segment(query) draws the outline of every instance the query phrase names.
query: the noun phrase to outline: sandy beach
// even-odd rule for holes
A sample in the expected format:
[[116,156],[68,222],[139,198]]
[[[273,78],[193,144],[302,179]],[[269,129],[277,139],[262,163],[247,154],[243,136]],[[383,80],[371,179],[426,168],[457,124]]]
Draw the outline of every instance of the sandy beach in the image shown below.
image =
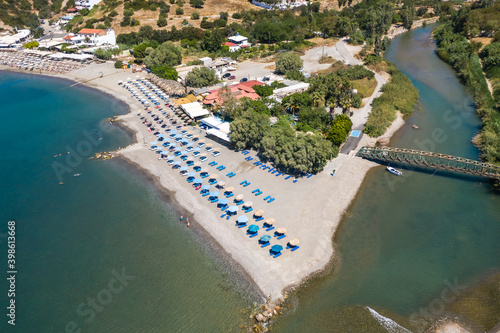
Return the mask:
[[[158,185],[169,191],[180,208],[193,216],[192,228],[203,228],[222,248],[228,255],[242,267],[267,299],[272,302],[282,300],[286,289],[298,286],[301,282],[324,269],[334,256],[333,236],[343,216],[362,184],[368,170],[378,164],[356,157],[354,150],[348,155],[342,154],[328,165],[337,165],[335,176],[331,176],[329,168],[310,178],[301,178],[295,183],[262,170],[253,164],[255,160],[255,152],[245,156],[207,138],[204,139],[220,149],[222,155],[210,158],[201,167],[208,168],[210,174],[218,174],[218,181],[225,181],[227,186],[233,186],[235,195],[244,194],[244,200],[253,202],[254,212],[258,209],[264,210],[264,218],[275,218],[275,228],[287,228],[286,238],[279,240],[272,236],[271,245],[278,244],[284,246],[283,254],[276,259],[269,255],[269,247],[261,248],[258,239],[265,234],[273,235],[274,230],[267,233],[262,227],[262,222],[256,222],[261,228],[257,237],[249,238],[244,228],[235,227],[235,217],[228,220],[220,218],[222,211],[197,192],[177,170],[172,169],[166,161],[157,159],[158,155],[149,150],[149,142],[157,139],[142,122],[138,113],[144,113],[144,107],[131,97],[130,93],[118,84],[118,80],[134,79],[138,76],[143,79],[146,73],[133,73],[129,70],[116,70],[110,62],[103,64],[93,64],[63,75],[51,75],[73,80],[99,89],[127,103],[130,108],[130,113],[119,117],[120,122],[135,133],[135,143],[121,151],[121,157],[157,178]],[[405,123],[399,115],[392,127],[381,137],[389,137]],[[286,249],[287,242],[293,238],[300,239],[300,249],[293,252]],[[207,165],[212,160],[227,167],[222,173]],[[364,136],[358,146],[374,144],[376,140]],[[262,199],[269,195],[277,199],[269,204]],[[264,193],[258,197],[251,193],[258,188]],[[239,185],[244,179],[252,184],[246,187]],[[254,223],[252,213],[245,214],[250,218],[248,225]],[[231,171],[237,174],[232,179],[225,176]],[[243,159],[248,156],[254,157],[254,161],[248,162]],[[241,210],[236,216],[243,215]],[[4,67],[0,69],[12,70]]]

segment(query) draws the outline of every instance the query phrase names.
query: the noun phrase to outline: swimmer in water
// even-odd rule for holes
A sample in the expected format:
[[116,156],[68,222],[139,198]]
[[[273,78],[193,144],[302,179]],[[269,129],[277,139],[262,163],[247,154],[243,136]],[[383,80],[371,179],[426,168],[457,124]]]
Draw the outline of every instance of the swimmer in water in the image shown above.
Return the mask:
[[188,228],[190,227],[189,218],[187,218],[187,223],[186,224]]
[[180,218],[181,222],[183,219],[183,215],[181,215]]

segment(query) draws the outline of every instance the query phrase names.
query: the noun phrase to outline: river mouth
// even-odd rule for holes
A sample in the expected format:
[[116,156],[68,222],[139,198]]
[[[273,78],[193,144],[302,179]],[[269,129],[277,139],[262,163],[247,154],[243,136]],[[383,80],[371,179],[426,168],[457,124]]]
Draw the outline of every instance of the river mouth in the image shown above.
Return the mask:
[[[500,233],[500,197],[492,189],[491,183],[475,177],[457,177],[439,172],[424,172],[403,170],[403,177],[393,177],[381,167],[370,171],[359,194],[347,213],[335,237],[341,264],[334,268],[333,273],[313,281],[294,295],[293,310],[276,321],[273,332],[302,332],[313,326],[315,332],[423,332],[431,329],[440,320],[457,317],[475,332],[490,329],[498,322],[496,308],[499,303],[498,290],[494,292],[495,284],[487,282],[500,271],[500,245],[497,238]],[[474,102],[451,68],[435,55],[436,47],[431,35],[432,25],[403,34],[394,39],[386,57],[408,76],[419,91],[421,109],[406,119],[407,123],[393,138],[391,146],[438,152],[479,160],[479,152],[470,141],[479,130],[481,125],[474,108]],[[418,130],[411,129],[411,123],[419,126]],[[375,316],[368,308],[372,309],[381,316]]]

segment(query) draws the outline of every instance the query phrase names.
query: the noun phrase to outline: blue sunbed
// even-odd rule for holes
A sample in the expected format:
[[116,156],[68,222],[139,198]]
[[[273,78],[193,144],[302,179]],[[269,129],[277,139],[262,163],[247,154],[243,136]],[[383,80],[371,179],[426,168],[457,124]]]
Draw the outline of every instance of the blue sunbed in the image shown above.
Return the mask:
[[237,225],[239,229],[240,228],[246,227],[246,222],[245,224]]
[[193,179],[187,179],[188,184],[189,183],[191,183],[195,180]]
[[289,176],[285,177],[285,181],[286,180],[292,177],[290,174]]
[[205,178],[209,176],[208,174],[204,174],[206,175],[201,175],[201,178]]
[[276,198],[272,198],[270,199],[266,202],[270,203],[274,201],[275,199]]
[[275,258],[276,258],[282,255],[282,253],[280,252],[276,254],[272,257]]
[[271,170],[270,168],[268,172],[270,172],[274,171],[274,168],[271,168]]
[[252,164],[257,165],[258,165],[259,161],[257,161]]
[[269,196],[265,197],[264,200],[267,200],[271,198],[270,194]]
[[295,247],[291,249],[291,251],[295,251],[295,250],[299,249],[299,246],[295,246]]
[[246,187],[250,185],[252,183],[248,182],[242,186],[245,187]]
[[262,194],[264,192],[262,191],[258,191],[260,192],[256,192],[255,195],[256,196],[258,196]]
[[210,201],[212,202],[210,203],[214,203],[218,201],[220,199],[216,198]]
[[281,171],[280,173],[276,174],[276,176],[278,176],[282,175]]
[[268,242],[266,243],[262,245],[261,244],[261,248],[263,248],[270,245],[270,243]]
[[240,205],[244,203],[244,201],[241,201],[234,204],[239,205]]
[[246,211],[245,209],[245,213],[247,213],[253,210],[252,206],[251,208],[250,206]]
[[277,239],[279,240],[282,239],[286,237],[286,235],[281,235],[283,236],[279,236]]
[[295,183],[299,180],[295,179],[294,178],[293,183]]
[[227,168],[224,166],[220,167],[219,166],[219,171],[221,171]]
[[229,173],[225,175],[228,176],[229,176],[234,173],[232,172]]
[[234,193],[230,193],[226,195],[226,198],[230,198],[230,197],[234,196]]
[[208,192],[201,195],[203,196],[204,197],[210,194],[210,192]]
[[248,182],[246,181],[248,180],[243,180],[245,181],[240,182],[240,185],[242,185]]
[[230,178],[236,175],[235,173],[231,173],[228,177]]
[[266,231],[270,231],[276,228],[273,226],[268,228],[267,227]]
[[249,238],[252,238],[258,235],[258,233],[254,233],[250,235]]
[[309,174],[308,176],[307,174],[307,178],[309,178],[313,176],[313,174]]
[[251,192],[254,193],[261,191],[260,190],[260,189],[256,189]]
[[252,161],[254,159],[251,157],[249,157],[248,161]]
[[221,215],[221,218],[225,217],[227,214],[225,213]]
[[260,221],[264,219],[263,217],[260,217],[255,220],[256,221],[258,221],[256,222]]

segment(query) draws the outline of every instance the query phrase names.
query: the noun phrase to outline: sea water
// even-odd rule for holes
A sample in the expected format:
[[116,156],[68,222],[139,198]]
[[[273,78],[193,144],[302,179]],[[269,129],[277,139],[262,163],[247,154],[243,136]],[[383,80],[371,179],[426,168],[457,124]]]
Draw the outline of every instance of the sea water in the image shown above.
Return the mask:
[[[422,329],[421,317],[435,318],[448,316],[447,310],[450,304],[464,293],[464,288],[481,282],[485,275],[500,271],[500,195],[493,191],[489,183],[481,178],[446,174],[438,171],[421,172],[403,169],[403,177],[396,177],[388,173],[384,167],[378,167],[368,174],[363,186],[337,233],[336,238],[338,259],[329,275],[313,280],[291,300],[292,309],[284,317],[277,320],[273,328],[275,332],[388,332],[387,323],[400,330],[407,329],[415,332]],[[479,159],[479,152],[471,143],[472,137],[480,130],[480,122],[475,113],[473,102],[451,68],[436,56],[434,43],[431,37],[431,27],[425,27],[394,38],[386,57],[395,63],[412,81],[419,91],[421,107],[407,120],[407,124],[391,142],[391,146],[433,151],[474,159]],[[410,124],[417,124],[420,130],[412,130]],[[483,332],[482,326],[475,326]]]
[[[126,105],[96,90],[81,86],[70,87],[74,82],[59,79],[0,71],[0,260],[1,264],[0,297],[0,332],[94,332],[225,332],[237,330],[246,317],[240,312],[257,300],[257,296],[238,271],[231,268],[196,228],[194,224],[189,230],[179,219],[180,212],[157,191],[147,177],[120,160],[104,160],[88,159],[98,152],[113,150],[131,143],[130,137],[123,131],[107,122],[106,118],[128,112]],[[15,221],[16,235],[16,266],[15,297],[8,297],[7,268],[7,221]],[[11,299],[15,299],[15,327],[7,323],[7,307]]]

